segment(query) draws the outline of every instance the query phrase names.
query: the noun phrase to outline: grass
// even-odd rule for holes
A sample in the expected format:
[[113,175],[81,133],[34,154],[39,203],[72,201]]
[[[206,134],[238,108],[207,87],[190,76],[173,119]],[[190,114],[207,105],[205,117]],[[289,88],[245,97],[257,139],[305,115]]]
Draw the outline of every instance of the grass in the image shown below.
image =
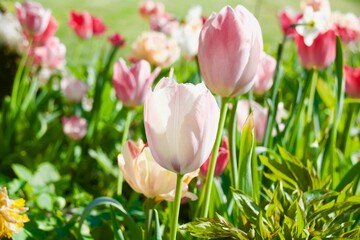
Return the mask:
[[[68,57],[74,56],[79,43],[78,39],[73,32],[67,25],[69,11],[74,10],[85,10],[93,14],[102,18],[108,27],[107,35],[116,32],[120,32],[127,39],[127,47],[123,50],[123,54],[127,55],[130,50],[131,44],[142,31],[148,30],[148,23],[138,15],[137,6],[140,1],[128,0],[79,0],[75,1],[71,0],[36,0],[43,4],[46,8],[50,8],[58,21],[60,26],[57,34],[68,49]],[[235,6],[241,3],[257,16],[263,31],[265,47],[271,52],[275,51],[278,43],[282,38],[277,17],[277,12],[286,6],[291,6],[295,9],[299,10],[299,1],[293,0],[196,0],[190,1],[158,0],[164,3],[167,11],[178,17],[184,17],[188,9],[192,6],[198,4],[202,5],[203,9],[203,15],[208,16],[213,12],[219,11],[223,6],[228,5]],[[359,16],[360,14],[360,0],[331,0],[332,10],[338,10],[344,12],[353,12]],[[86,45],[92,48],[99,45]]]

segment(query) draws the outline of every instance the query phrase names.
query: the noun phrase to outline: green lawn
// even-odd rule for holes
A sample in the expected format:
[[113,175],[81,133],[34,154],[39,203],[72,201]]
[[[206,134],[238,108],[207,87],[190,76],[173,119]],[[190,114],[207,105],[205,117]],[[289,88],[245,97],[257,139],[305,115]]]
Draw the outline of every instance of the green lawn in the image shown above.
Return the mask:
[[[108,34],[117,31],[124,35],[127,40],[127,46],[123,54],[127,54],[133,40],[143,31],[148,29],[147,22],[138,16],[137,7],[140,1],[128,0],[56,0],[38,0],[46,7],[52,9],[54,15],[57,19],[60,25],[57,35],[58,35],[68,48],[68,56],[74,55],[74,49],[78,43],[77,39],[71,29],[67,25],[69,10],[86,10],[97,16],[101,17],[109,28]],[[285,6],[291,6],[299,10],[299,1],[295,0],[200,0],[188,1],[162,0],[166,7],[167,11],[177,16],[183,17],[191,6],[198,4],[202,5],[204,15],[208,16],[211,12],[218,11],[225,5],[235,6],[238,4],[242,4],[255,14],[258,18],[262,27],[265,46],[275,52],[277,44],[282,38],[277,18],[277,12]],[[343,12],[347,12],[351,11],[360,16],[360,0],[331,0],[332,10],[339,10]]]

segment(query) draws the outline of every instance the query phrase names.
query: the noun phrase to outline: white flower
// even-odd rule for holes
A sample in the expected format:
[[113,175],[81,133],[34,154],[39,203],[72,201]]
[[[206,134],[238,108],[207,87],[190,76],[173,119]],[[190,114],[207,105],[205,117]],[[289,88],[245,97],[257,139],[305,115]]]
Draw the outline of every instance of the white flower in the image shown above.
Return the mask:
[[302,35],[304,38],[305,45],[310,46],[312,45],[315,38],[322,32],[326,30],[327,26],[328,15],[321,11],[314,11],[312,7],[308,6],[309,7],[306,7],[302,18],[298,21],[298,25],[296,28],[296,32],[297,30],[298,34]]

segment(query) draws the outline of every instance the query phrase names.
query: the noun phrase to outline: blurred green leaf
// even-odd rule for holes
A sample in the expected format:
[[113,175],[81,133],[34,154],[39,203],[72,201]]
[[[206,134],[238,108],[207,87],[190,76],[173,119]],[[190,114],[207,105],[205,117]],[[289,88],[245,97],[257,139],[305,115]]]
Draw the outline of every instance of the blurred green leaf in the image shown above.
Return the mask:
[[26,181],[30,181],[32,177],[32,174],[30,170],[24,166],[20,164],[12,164],[12,168],[15,173],[19,179],[21,179]]

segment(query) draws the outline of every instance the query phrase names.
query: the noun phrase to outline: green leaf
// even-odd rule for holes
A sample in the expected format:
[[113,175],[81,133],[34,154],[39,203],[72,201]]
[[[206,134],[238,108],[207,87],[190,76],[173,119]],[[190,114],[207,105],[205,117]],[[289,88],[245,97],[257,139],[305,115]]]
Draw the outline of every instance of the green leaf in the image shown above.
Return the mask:
[[98,206],[103,205],[110,205],[116,208],[120,211],[122,215],[125,219],[125,221],[129,227],[132,238],[133,239],[137,239],[141,240],[142,238],[142,233],[139,227],[119,202],[114,199],[107,197],[98,197],[88,204],[85,208],[83,212],[79,221],[78,233],[78,237],[83,240],[81,233],[81,229],[82,225],[87,217],[89,216],[91,211]]
[[51,196],[47,193],[42,193],[37,197],[36,202],[40,209],[47,209],[45,210],[51,211],[53,208],[53,200]]
[[[360,169],[360,161],[358,161],[346,174],[341,180],[339,184],[337,185],[336,190],[337,191],[341,191],[347,185],[354,181],[358,180],[360,177],[360,173],[359,175]],[[352,186],[355,188],[356,188],[356,185]]]
[[34,174],[32,181],[32,185],[33,184],[41,186],[46,185],[47,183],[59,181],[61,177],[57,169],[52,164],[48,162],[43,162],[45,163],[40,164],[38,168]]
[[160,224],[158,211],[155,209],[154,210],[155,227],[155,239],[158,240],[162,240],[161,235],[161,226]]
[[96,150],[90,149],[89,151],[89,155],[97,161],[101,168],[105,171],[110,173],[114,176],[116,177],[118,175],[118,171],[119,171],[117,167],[114,167],[113,161],[111,161],[107,155],[100,149],[102,148],[97,148]]
[[12,164],[11,166],[13,170],[19,179],[27,181],[30,181],[31,177],[32,179],[32,175],[31,171],[24,166],[20,164]]
[[316,89],[321,98],[325,104],[327,108],[333,108],[335,105],[336,100],[332,90],[326,82],[320,78],[318,78],[317,82]]
[[239,153],[239,171],[238,169],[239,177],[239,189],[255,199],[256,195],[254,191],[255,184],[253,180],[257,181],[257,161],[253,159],[255,140],[254,127],[254,123],[253,112],[248,117],[242,129],[241,134],[241,139]]

